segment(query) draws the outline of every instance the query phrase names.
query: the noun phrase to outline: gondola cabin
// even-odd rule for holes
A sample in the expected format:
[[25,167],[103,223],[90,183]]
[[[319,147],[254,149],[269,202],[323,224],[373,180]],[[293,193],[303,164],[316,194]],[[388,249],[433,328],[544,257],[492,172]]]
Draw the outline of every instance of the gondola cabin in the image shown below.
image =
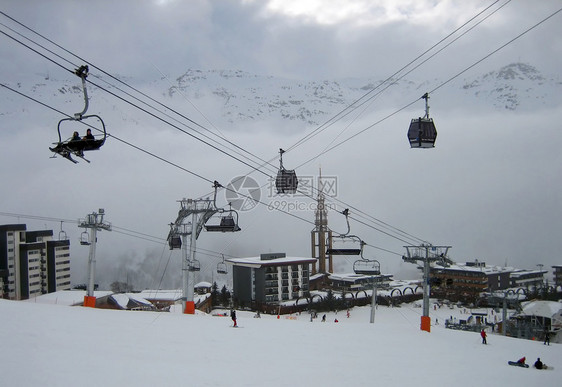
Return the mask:
[[276,187],[278,194],[295,194],[298,186],[298,179],[295,170],[287,170],[283,168],[278,171],[276,179]]
[[279,149],[280,159],[280,166],[277,174],[275,183],[278,194],[295,194],[298,186],[298,179],[295,170],[288,170],[284,168],[283,164],[282,155],[286,152],[282,149]]
[[408,137],[410,144],[411,148],[433,148],[437,137],[437,133],[434,122],[431,118],[421,118],[412,119],[408,132]]
[[176,235],[175,236],[171,236],[168,241],[169,245],[169,249],[172,250],[176,249],[180,249],[182,245],[181,237]]

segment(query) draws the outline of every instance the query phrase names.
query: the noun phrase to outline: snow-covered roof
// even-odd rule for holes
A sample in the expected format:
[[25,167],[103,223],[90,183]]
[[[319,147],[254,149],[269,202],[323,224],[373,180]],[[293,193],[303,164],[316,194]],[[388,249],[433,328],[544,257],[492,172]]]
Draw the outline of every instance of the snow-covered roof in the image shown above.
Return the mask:
[[316,259],[307,257],[284,257],[269,259],[263,259],[259,256],[255,257],[241,258],[230,258],[225,261],[236,266],[243,266],[248,267],[259,268],[265,266],[282,266],[294,264],[301,264],[312,263],[316,262]]
[[[88,293],[84,290],[65,290],[49,293],[25,300],[27,302],[31,302],[49,304],[57,304],[69,306],[76,305],[81,305],[84,300],[84,296]],[[114,292],[108,291],[94,291],[94,296],[97,298],[105,297],[110,295]]]
[[434,266],[442,270],[459,271],[480,272],[486,274],[494,274],[514,272],[516,269],[512,267],[490,266],[475,266],[459,264],[455,264],[445,267],[438,266]]
[[550,301],[540,301],[539,300],[527,302],[522,304],[522,311],[520,315],[534,316],[538,316],[547,318],[551,318],[556,315],[560,313],[562,309],[562,303],[558,302]]
[[198,283],[193,287],[198,288],[208,288],[212,287],[212,284],[208,282],[204,281],[202,281]]
[[391,274],[369,275],[360,274],[352,273],[333,273],[329,275],[329,279],[342,281],[349,282],[354,282],[358,280],[369,280],[374,277],[382,279],[388,278],[393,276]]

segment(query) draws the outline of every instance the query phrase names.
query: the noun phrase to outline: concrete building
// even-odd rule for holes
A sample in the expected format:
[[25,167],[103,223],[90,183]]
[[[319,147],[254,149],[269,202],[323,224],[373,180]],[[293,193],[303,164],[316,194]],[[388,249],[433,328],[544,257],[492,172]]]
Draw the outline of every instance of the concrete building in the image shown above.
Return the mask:
[[53,240],[53,230],[27,231],[25,224],[0,225],[0,272],[2,288],[2,298],[17,300],[27,299],[36,296],[61,290],[67,290],[71,289],[70,272],[70,240]]
[[553,271],[554,280],[554,284],[557,288],[557,286],[562,286],[562,265],[554,265],[553,267],[552,265]]
[[258,257],[229,259],[225,261],[233,265],[233,287],[234,297],[241,303],[248,305],[255,303],[261,303],[276,304],[306,296],[309,290],[309,276],[310,266],[316,262],[315,258],[287,257],[285,253],[277,253],[275,254],[262,254]]

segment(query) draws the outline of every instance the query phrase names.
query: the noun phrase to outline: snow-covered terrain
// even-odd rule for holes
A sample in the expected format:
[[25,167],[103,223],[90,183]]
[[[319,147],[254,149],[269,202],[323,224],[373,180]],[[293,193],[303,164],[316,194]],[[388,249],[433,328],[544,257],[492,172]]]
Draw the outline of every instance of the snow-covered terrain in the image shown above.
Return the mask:
[[[431,311],[432,321],[439,320],[430,333],[419,331],[421,308],[409,304],[399,308],[378,307],[374,324],[369,323],[370,308],[353,308],[348,319],[344,311],[328,313],[326,323],[320,322],[320,317],[311,323],[309,314],[276,317],[264,315],[259,320],[249,312],[238,311],[240,329],[233,329],[230,318],[202,314],[188,315],[177,313],[131,312],[74,307],[41,303],[41,298],[35,302],[0,301],[0,327],[2,384],[8,386],[178,386],[287,386],[291,385],[332,386],[360,386],[375,385],[398,386],[558,386],[562,367],[562,347],[556,343],[546,347],[540,342],[515,339],[489,333],[487,345],[481,344],[480,334],[445,329],[443,323],[446,318],[462,316],[463,310],[444,308]],[[543,371],[508,366],[506,362],[523,356],[532,364],[538,358],[555,369]]]

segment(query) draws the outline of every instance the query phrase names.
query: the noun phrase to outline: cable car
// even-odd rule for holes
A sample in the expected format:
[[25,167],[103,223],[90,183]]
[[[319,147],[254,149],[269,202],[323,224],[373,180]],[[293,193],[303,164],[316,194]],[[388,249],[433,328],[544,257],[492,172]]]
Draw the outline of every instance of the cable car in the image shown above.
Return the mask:
[[[328,247],[326,251],[326,255],[361,255],[363,250],[364,242],[358,237],[354,235],[349,235],[350,230],[349,219],[348,220],[349,213],[349,209],[346,209],[341,213],[345,216],[347,225],[347,232],[343,234],[332,236],[331,244],[329,238],[327,239],[326,244]],[[337,242],[334,247],[334,241],[338,241]]]
[[284,168],[282,160],[282,154],[286,152],[282,149],[279,150],[280,156],[280,168],[277,174],[276,181],[276,185],[277,193],[280,194],[286,193],[290,194],[294,194],[296,192],[298,184],[298,179],[295,170],[288,170]]
[[172,250],[177,249],[181,249],[182,243],[181,237],[177,235],[173,235],[168,238],[169,249]]
[[188,271],[193,271],[191,272],[200,271],[200,263],[198,260],[194,259],[189,261],[188,262],[188,268],[187,266]]
[[433,148],[437,137],[437,133],[433,119],[429,117],[428,93],[426,93],[420,98],[425,99],[425,116],[413,119],[412,118],[408,132],[408,137],[411,148]]
[[222,255],[222,262],[219,262],[217,265],[217,273],[220,274],[228,274],[227,266],[224,259],[224,255],[220,254]]
[[[72,154],[88,162],[91,162],[84,157],[84,152],[89,151],[97,150],[101,148],[105,142],[107,135],[105,125],[102,119],[97,115],[86,115],[89,106],[86,84],[86,78],[88,75],[88,66],[85,65],[75,70],[75,74],[81,78],[83,89],[85,105],[82,112],[74,114],[74,118],[65,118],[59,121],[57,128],[59,140],[54,145],[56,146],[48,148],[55,154],[55,158],[57,154],[75,163],[79,162],[71,157]],[[82,139],[79,135],[75,129],[73,136],[64,140],[61,131],[61,125],[64,132],[66,132],[69,125],[64,125],[67,121],[74,122],[79,122],[83,123],[90,128],[94,128],[100,130],[103,134],[96,136],[91,134],[91,129],[87,129],[87,134]],[[101,129],[94,124],[96,122],[99,127],[101,124]],[[84,123],[87,119],[89,123]],[[67,131],[70,134],[70,130]]]
[[80,244],[83,245],[90,245],[89,236],[88,232],[86,231],[85,231],[81,233],[80,240]]
[[353,269],[356,274],[371,275],[380,275],[380,263],[376,260],[371,260],[363,258],[362,259],[355,261],[353,265]]
[[242,229],[238,226],[238,213],[232,209],[227,210],[222,210],[221,213],[228,213],[225,215],[221,215],[219,224],[205,224],[206,231],[215,232],[236,232]]

